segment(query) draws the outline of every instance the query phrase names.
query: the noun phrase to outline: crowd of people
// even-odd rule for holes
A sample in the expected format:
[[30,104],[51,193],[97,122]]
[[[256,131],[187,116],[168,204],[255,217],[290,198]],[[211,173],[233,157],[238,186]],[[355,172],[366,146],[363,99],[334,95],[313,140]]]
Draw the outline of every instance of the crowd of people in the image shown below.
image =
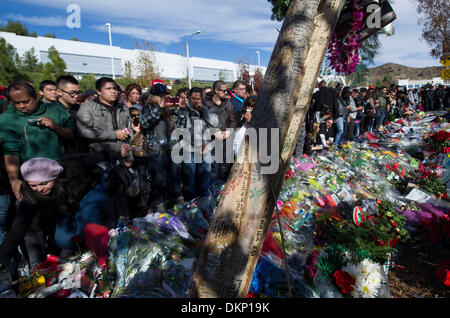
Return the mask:
[[[26,260],[31,267],[43,262],[48,254],[66,257],[74,255],[86,224],[92,223],[114,228],[121,222],[128,224],[133,218],[140,217],[196,199],[203,208],[214,210],[213,184],[226,182],[233,163],[210,160],[215,151],[210,142],[222,143],[225,148],[230,137],[234,139],[234,154],[250,121],[256,98],[244,82],[236,81],[230,90],[224,81],[215,81],[211,87],[202,88],[196,87],[179,89],[172,97],[170,88],[163,80],[154,80],[150,88],[143,88],[136,84],[131,84],[124,88],[108,77],[98,78],[94,88],[81,93],[79,83],[75,77],[66,74],[55,81],[46,80],[40,83],[38,93],[27,79],[16,81],[0,92],[0,153],[0,267],[13,273],[19,260]],[[179,138],[172,138],[175,129],[182,129],[190,134]],[[173,152],[184,158],[181,162],[173,161]],[[213,131],[210,139],[204,139],[206,129]]]
[[[30,81],[19,80],[0,91],[0,251],[0,267],[13,273],[19,260],[25,259],[32,266],[43,262],[48,254],[69,257],[76,252],[86,224],[93,223],[115,228],[121,221],[126,224],[134,218],[171,208],[175,205],[197,199],[200,207],[214,210],[213,188],[215,183],[223,183],[227,180],[232,164],[227,156],[230,152],[236,156],[251,120],[256,103],[256,94],[244,82],[237,80],[229,89],[224,81],[215,81],[211,87],[180,88],[173,97],[170,87],[161,80],[154,80],[150,88],[142,88],[137,83],[122,87],[109,77],[100,77],[93,88],[82,92],[75,76],[63,75],[55,82],[48,80],[41,82],[37,93]],[[362,141],[364,133],[382,129],[386,122],[421,111],[442,110],[448,106],[448,89],[427,87],[420,91],[408,90],[398,86],[352,89],[339,84],[334,88],[328,87],[323,80],[313,95],[296,149],[296,154],[329,148],[333,143],[340,145],[349,140]],[[223,152],[218,154],[211,142],[221,145]],[[189,134],[180,136],[173,133],[179,129]],[[210,160],[214,156],[223,156],[222,160]],[[183,159],[179,161],[174,160],[174,153]],[[208,140],[206,131],[212,131]]]
[[444,111],[449,105],[449,88],[442,85],[436,85],[428,84],[419,89],[410,89],[397,85],[384,86],[375,88],[374,86],[354,88],[337,83],[336,87],[328,87],[325,81],[321,81],[313,94],[299,140],[295,151],[295,155],[309,154],[313,151],[321,151],[328,148],[333,144],[340,145],[348,141],[362,142],[366,137],[366,132],[383,131],[386,124],[400,118],[413,116],[419,112],[428,111]]

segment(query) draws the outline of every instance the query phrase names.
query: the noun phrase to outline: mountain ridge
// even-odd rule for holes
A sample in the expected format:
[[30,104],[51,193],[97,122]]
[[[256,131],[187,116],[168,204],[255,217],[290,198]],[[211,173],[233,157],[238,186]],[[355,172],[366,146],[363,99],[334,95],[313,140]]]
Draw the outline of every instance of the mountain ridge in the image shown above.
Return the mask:
[[441,70],[443,67],[439,66],[435,66],[416,68],[394,63],[387,63],[376,67],[368,68],[369,74],[369,79],[371,83],[381,80],[388,74],[390,74],[394,80],[404,79],[415,80],[430,80],[434,77],[441,77]]

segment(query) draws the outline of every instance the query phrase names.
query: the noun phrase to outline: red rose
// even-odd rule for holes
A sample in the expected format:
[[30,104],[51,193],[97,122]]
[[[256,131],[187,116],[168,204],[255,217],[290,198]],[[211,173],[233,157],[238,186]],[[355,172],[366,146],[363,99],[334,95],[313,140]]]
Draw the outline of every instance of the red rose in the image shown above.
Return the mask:
[[443,153],[445,154],[450,153],[450,147],[447,147],[443,148]]
[[294,176],[294,172],[292,170],[288,169],[286,173],[285,179],[289,179],[293,177]]
[[341,270],[337,270],[334,274],[333,276],[336,280],[336,284],[342,288],[342,292],[343,294],[347,294],[351,293],[354,289],[353,285],[355,284],[355,280],[350,274],[346,272]]
[[450,139],[450,133],[446,131],[439,131],[432,136],[433,138],[434,139],[438,141],[444,141]]

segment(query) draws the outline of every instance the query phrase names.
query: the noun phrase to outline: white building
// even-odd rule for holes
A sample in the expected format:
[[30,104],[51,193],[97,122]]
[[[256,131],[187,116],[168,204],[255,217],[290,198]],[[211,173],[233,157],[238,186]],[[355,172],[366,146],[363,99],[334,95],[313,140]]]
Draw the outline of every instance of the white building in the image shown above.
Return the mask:
[[[78,77],[87,74],[93,74],[97,76],[107,76],[112,77],[112,67],[110,46],[106,45],[76,41],[42,37],[33,37],[19,36],[13,33],[5,32],[0,32],[0,37],[2,37],[16,49],[17,53],[21,56],[27,51],[33,48],[41,62],[45,63],[49,61],[48,54],[48,49],[53,45],[67,65],[66,71]],[[234,82],[237,78],[239,74],[239,64],[227,61],[195,57],[190,57],[191,78],[195,81],[201,81],[212,82],[220,78],[224,78],[226,82]],[[187,58],[181,55],[158,52],[153,52],[154,62],[158,67],[162,78],[171,79],[181,79],[187,77]],[[114,64],[114,72],[116,77],[121,77],[124,73],[124,64],[128,61],[134,63],[139,53],[139,49],[124,49],[118,46],[112,46],[112,53]],[[258,67],[255,65],[250,65],[249,74],[253,75]],[[259,67],[264,75],[267,67]]]
[[433,77],[432,79],[424,80],[418,80],[400,79],[396,81],[397,85],[402,86],[406,86],[408,90],[409,89],[420,88],[428,84],[433,84],[438,85],[442,84],[443,85],[445,84],[444,80],[439,77]]

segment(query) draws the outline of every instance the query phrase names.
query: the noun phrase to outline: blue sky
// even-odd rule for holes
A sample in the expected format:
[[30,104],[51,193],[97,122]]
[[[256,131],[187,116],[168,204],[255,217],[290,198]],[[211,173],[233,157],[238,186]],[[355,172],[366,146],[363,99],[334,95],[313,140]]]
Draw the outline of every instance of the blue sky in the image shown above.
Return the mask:
[[[201,33],[191,38],[189,42],[190,56],[220,59],[235,62],[242,58],[246,63],[257,64],[257,55],[256,51],[260,51],[261,65],[267,66],[281,26],[281,22],[270,20],[271,4],[266,0],[166,0],[162,1],[148,0],[2,0],[0,7],[0,23],[5,24],[8,19],[23,22],[30,32],[35,31],[40,35],[53,32],[58,38],[69,39],[75,37],[86,42],[109,44],[107,29],[104,24],[109,21],[112,25],[112,44],[131,49],[136,48],[136,40],[146,40],[155,45],[158,51],[185,55],[185,41],[194,31],[201,30]],[[389,62],[401,64],[413,67],[440,66],[439,61],[431,58],[428,53],[429,49],[425,42],[420,40],[421,28],[417,24],[417,17],[414,0],[394,0],[393,5],[398,17],[394,24],[396,34],[390,37],[381,36],[382,50],[373,67]],[[70,29],[65,24],[69,15],[66,11],[69,4],[78,4],[81,10],[81,28]]]

